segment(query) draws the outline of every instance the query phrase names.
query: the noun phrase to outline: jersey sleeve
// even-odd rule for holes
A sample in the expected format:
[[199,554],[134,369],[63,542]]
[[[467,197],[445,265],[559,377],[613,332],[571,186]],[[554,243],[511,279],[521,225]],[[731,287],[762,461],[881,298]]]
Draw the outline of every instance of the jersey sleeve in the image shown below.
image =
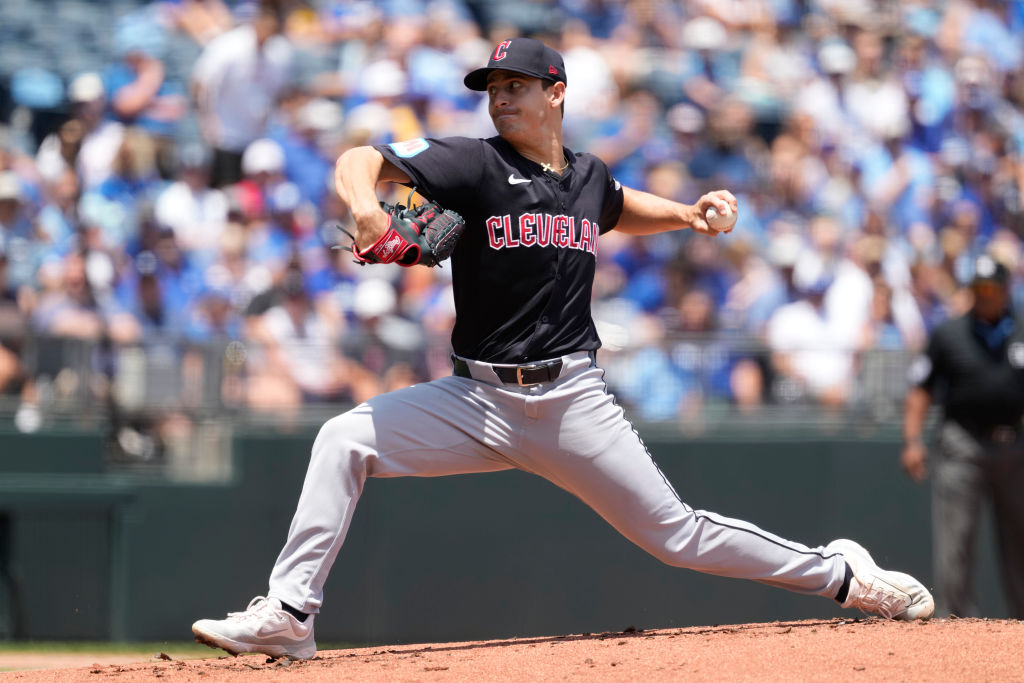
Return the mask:
[[374,146],[386,159],[407,174],[420,194],[445,206],[454,203],[468,191],[475,191],[480,181],[480,173],[483,144],[481,140],[461,137],[437,138],[417,138],[412,140]]
[[602,203],[601,214],[599,221],[601,234],[609,231],[615,227],[621,215],[623,207],[623,190],[621,185],[611,174],[610,170],[604,164],[604,199]]

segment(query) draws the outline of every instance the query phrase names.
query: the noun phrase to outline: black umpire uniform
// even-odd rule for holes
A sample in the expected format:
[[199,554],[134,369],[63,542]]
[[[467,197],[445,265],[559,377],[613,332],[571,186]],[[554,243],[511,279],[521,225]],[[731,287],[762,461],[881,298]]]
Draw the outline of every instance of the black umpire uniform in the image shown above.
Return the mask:
[[1024,618],[1024,413],[1024,319],[1016,319],[1009,304],[1009,271],[987,255],[978,258],[971,286],[976,303],[967,314],[946,321],[933,332],[925,354],[912,365],[904,424],[905,446],[902,465],[917,480],[924,476],[924,448],[921,438],[926,413],[933,398],[942,404],[942,417],[930,462],[933,481],[933,559],[939,611],[967,617],[975,614],[971,586],[976,532],[981,505],[990,500],[995,521],[1001,571],[1010,613],[1014,618]]

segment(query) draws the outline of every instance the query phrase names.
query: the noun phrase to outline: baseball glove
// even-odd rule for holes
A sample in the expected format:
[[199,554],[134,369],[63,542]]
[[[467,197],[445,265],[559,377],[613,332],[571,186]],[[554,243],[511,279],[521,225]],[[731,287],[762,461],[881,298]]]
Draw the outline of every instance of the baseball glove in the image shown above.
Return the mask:
[[391,205],[381,201],[381,208],[389,215],[389,226],[382,236],[372,245],[360,251],[353,242],[351,249],[358,264],[397,263],[405,268],[415,265],[437,266],[450,256],[465,227],[465,221],[458,213],[442,209],[436,202],[425,202],[416,207],[406,207],[400,204]]

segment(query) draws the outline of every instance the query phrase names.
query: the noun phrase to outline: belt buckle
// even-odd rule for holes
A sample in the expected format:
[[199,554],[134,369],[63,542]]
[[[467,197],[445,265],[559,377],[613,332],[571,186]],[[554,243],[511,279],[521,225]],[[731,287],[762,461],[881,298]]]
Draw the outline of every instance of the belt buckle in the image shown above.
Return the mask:
[[528,365],[522,365],[516,366],[516,377],[518,385],[523,386],[533,386],[542,383],[540,382],[531,382],[527,383],[523,381],[523,371],[539,370],[543,368],[544,366],[536,364],[530,364]]

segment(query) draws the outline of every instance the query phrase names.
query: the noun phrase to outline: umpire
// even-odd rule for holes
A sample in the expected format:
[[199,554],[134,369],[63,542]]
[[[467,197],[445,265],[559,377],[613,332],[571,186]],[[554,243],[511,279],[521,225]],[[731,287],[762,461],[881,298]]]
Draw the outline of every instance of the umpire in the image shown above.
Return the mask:
[[939,608],[945,613],[971,617],[975,611],[970,588],[977,524],[982,503],[991,499],[996,528],[1002,577],[1012,617],[1024,619],[1024,420],[1024,320],[1014,317],[1010,304],[1010,275],[1007,268],[987,255],[977,258],[971,288],[974,298],[973,308],[965,315],[945,321],[933,333],[924,355],[912,365],[905,405],[902,467],[917,482],[925,477],[927,450],[922,437],[927,413],[934,397],[941,402],[943,412],[931,464],[933,483],[933,560]]

